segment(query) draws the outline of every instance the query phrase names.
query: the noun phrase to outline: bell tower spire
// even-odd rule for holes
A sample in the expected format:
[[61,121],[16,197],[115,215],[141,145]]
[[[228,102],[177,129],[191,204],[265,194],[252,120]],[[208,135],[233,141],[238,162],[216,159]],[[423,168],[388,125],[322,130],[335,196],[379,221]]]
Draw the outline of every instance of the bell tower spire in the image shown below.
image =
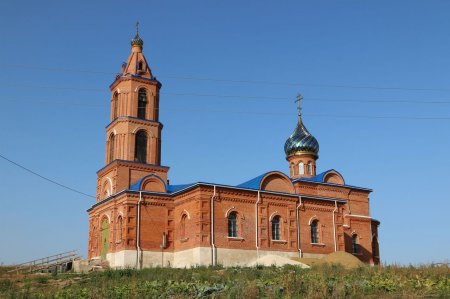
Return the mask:
[[110,185],[110,189],[107,193],[111,195],[128,188],[146,175],[155,175],[165,182],[167,178],[168,167],[161,166],[161,133],[163,126],[159,121],[159,102],[161,83],[153,76],[148,63],[142,51],[144,42],[139,35],[139,22],[136,22],[136,35],[131,41],[131,52],[126,62],[122,64],[121,72],[117,74],[115,80],[110,86],[111,94],[111,113],[110,122],[106,129],[106,166],[98,172],[98,186],[97,199],[100,200],[106,196],[104,184]]

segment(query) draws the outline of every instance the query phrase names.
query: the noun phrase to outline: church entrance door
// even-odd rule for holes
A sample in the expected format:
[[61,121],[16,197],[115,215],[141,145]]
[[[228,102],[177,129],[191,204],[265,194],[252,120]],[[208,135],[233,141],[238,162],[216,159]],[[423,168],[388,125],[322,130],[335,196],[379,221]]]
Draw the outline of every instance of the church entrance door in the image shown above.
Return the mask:
[[101,256],[102,260],[104,260],[106,259],[106,255],[108,251],[109,245],[109,223],[107,218],[105,218],[102,220],[101,229],[101,241],[102,239]]

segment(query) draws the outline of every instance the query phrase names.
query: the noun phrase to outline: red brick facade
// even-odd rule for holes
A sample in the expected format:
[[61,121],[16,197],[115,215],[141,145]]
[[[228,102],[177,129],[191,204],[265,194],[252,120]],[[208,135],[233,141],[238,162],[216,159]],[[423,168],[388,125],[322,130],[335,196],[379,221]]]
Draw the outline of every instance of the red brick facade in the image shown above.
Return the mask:
[[[88,254],[89,258],[108,259],[113,267],[137,267],[157,265],[181,266],[200,264],[246,264],[259,255],[270,253],[292,256],[319,256],[336,251],[346,251],[352,253],[365,263],[379,264],[378,231],[379,222],[371,218],[369,211],[369,189],[347,186],[339,172],[332,170],[316,177],[316,156],[307,153],[288,158],[290,176],[274,171],[238,186],[199,183],[191,185],[169,185],[167,177],[169,168],[161,165],[161,131],[163,126],[159,121],[159,91],[161,84],[154,78],[142,52],[142,42],[138,35],[132,40],[132,53],[111,87],[111,122],[106,129],[106,166],[98,172],[97,201],[88,211],[90,220]],[[306,165],[312,160],[311,171],[301,175],[298,170],[300,160]],[[302,177],[315,179],[306,182]],[[236,220],[230,220],[232,213]]]

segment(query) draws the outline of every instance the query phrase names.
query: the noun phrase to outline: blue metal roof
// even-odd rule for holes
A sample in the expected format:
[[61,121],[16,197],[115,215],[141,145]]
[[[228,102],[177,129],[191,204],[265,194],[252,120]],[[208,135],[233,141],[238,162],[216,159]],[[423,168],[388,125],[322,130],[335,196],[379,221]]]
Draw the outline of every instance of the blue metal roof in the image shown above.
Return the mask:
[[264,177],[271,172],[267,172],[254,178],[250,180],[236,186],[236,187],[252,189],[256,190],[260,189],[261,182]]
[[330,169],[315,176],[310,178],[303,177],[299,180],[302,181],[306,181],[319,183],[323,183],[325,175],[332,171],[336,171],[332,169]]
[[[166,185],[166,193],[170,194],[178,192],[200,184],[205,184],[214,185],[231,188],[237,188],[255,190],[260,190],[261,183],[264,177],[271,173],[277,172],[279,171],[271,171],[262,174],[250,180],[235,186],[200,182],[187,184],[171,185]],[[340,173],[333,169],[330,169],[319,174],[313,177],[309,178],[292,179],[292,182],[299,181],[305,182],[309,182],[321,184],[329,184],[324,182],[324,178],[328,173],[332,172],[340,174]],[[129,190],[136,191],[140,191],[141,183],[149,176],[146,176],[135,183],[131,185]],[[371,189],[358,187],[345,184],[345,181],[343,185],[338,185],[341,186],[359,189],[363,190],[372,191]],[[334,183],[329,185],[335,185]]]
[[[193,182],[192,184],[188,184],[172,185],[166,185],[166,193],[173,193],[189,187],[195,185]],[[129,190],[140,191],[141,186],[142,182],[149,176],[146,176],[130,186]]]
[[143,181],[150,177],[152,177],[156,178],[162,182],[164,185],[167,193],[167,185],[162,178],[154,174],[150,174],[142,178],[135,183],[131,185],[129,190],[131,190],[140,191],[142,186],[141,186]]
[[192,183],[190,184],[171,185],[168,185],[167,188],[167,193],[173,193],[192,186],[196,184],[194,183]]
[[130,190],[134,190],[138,191],[140,190],[140,186],[142,182],[143,179],[140,179],[139,181],[135,183],[130,186]]
[[369,188],[359,187],[351,185],[346,184],[344,178],[344,184],[342,185],[338,184],[326,183],[324,182],[324,178],[328,173],[333,172],[337,173],[338,174],[343,178],[343,177],[339,172],[334,169],[330,169],[328,170],[323,172],[313,177],[309,178],[301,177],[303,178],[297,179],[292,180],[295,181],[300,181],[316,183],[321,184],[335,185],[342,186],[350,188],[363,190],[367,191],[372,192],[373,190]]

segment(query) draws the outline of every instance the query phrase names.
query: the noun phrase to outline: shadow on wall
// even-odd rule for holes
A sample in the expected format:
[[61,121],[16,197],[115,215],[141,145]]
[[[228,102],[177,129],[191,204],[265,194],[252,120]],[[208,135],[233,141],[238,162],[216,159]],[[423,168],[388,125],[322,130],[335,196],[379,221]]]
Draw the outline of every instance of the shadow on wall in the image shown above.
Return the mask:
[[[370,263],[372,260],[372,250],[375,249],[375,253],[379,252],[378,251],[378,244],[376,244],[376,247],[372,242],[372,248],[369,249],[360,244],[358,239],[355,247],[355,244],[353,244],[353,237],[347,234],[345,234],[345,245],[346,251],[349,250],[349,252],[359,259],[363,262],[366,263]],[[373,262],[376,264],[379,264],[379,258],[373,258]],[[374,254],[375,257],[378,254]],[[373,239],[376,241],[376,238]]]

